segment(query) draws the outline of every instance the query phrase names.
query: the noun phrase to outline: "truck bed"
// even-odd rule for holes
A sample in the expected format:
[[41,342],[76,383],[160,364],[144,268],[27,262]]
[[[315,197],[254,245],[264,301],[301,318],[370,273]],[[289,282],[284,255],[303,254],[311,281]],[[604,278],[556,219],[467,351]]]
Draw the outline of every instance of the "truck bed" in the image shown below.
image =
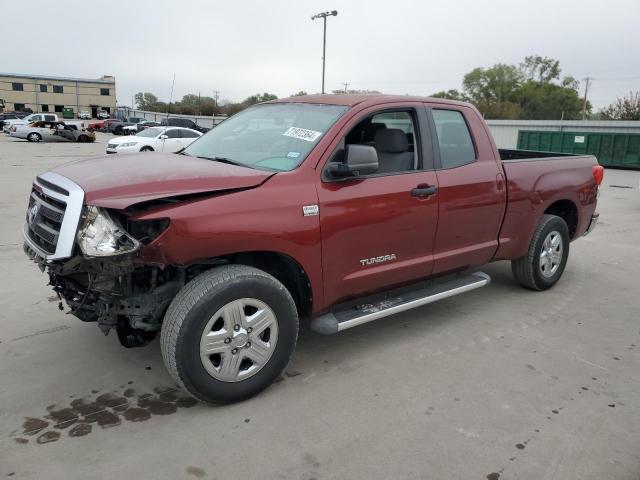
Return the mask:
[[595,156],[516,150],[499,149],[507,188],[507,202],[504,220],[499,236],[499,246],[495,259],[514,259],[524,255],[538,220],[544,212],[560,209],[571,209],[575,214],[569,228],[573,240],[586,232],[596,207],[597,188],[592,171],[593,166],[598,164]]
[[578,157],[582,155],[569,154],[567,153],[543,152],[526,150],[506,149],[498,149],[501,160],[506,161],[514,161],[537,160],[543,159],[546,160],[553,158]]

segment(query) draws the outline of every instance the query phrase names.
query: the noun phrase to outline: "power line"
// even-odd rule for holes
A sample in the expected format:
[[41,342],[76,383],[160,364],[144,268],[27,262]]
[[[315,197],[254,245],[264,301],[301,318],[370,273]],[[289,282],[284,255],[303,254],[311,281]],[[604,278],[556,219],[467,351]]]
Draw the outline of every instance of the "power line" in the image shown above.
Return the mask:
[[347,89],[350,84],[350,83],[347,82],[343,82],[342,85],[344,85],[344,93],[347,93]]

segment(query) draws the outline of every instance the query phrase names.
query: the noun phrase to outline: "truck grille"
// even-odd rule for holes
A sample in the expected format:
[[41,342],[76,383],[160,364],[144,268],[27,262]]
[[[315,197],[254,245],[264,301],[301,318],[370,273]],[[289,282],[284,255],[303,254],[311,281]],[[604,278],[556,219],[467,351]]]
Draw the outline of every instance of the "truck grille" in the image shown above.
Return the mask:
[[34,187],[31,193],[26,218],[29,236],[31,240],[45,252],[49,254],[55,253],[56,248],[66,208],[66,203],[55,199],[39,191]]
[[52,172],[48,172],[38,177],[34,183],[30,194],[23,232],[26,244],[41,257],[47,260],[54,260],[70,257],[73,253],[76,232],[82,211],[84,193],[79,186],[67,178]]

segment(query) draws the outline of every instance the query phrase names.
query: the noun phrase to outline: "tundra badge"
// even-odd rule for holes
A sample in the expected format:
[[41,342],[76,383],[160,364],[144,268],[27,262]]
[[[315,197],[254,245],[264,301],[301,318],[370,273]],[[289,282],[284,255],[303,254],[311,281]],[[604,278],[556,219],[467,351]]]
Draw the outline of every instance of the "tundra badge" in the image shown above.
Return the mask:
[[361,265],[364,266],[370,265],[378,263],[381,263],[389,261],[396,260],[396,255],[394,254],[386,254],[388,255],[384,255],[360,260]]
[[304,216],[317,216],[319,213],[319,206],[317,205],[308,205],[302,207]]

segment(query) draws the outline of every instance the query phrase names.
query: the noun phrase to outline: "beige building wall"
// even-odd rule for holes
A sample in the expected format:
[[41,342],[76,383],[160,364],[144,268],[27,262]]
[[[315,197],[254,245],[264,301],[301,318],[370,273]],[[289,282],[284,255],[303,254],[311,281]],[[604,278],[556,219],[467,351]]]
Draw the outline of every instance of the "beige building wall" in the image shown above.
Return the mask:
[[[45,111],[56,112],[56,106],[61,114],[61,107],[73,108],[75,115],[80,111],[87,111],[94,114],[96,110],[104,109],[111,112],[115,112],[116,104],[116,93],[115,78],[111,76],[105,76],[100,79],[79,79],[36,76],[12,76],[8,74],[0,74],[0,98],[4,100],[5,106],[5,111],[17,110],[16,105],[31,109],[35,112]],[[13,83],[22,84],[22,90],[14,90]],[[61,87],[62,93],[57,92]]]

